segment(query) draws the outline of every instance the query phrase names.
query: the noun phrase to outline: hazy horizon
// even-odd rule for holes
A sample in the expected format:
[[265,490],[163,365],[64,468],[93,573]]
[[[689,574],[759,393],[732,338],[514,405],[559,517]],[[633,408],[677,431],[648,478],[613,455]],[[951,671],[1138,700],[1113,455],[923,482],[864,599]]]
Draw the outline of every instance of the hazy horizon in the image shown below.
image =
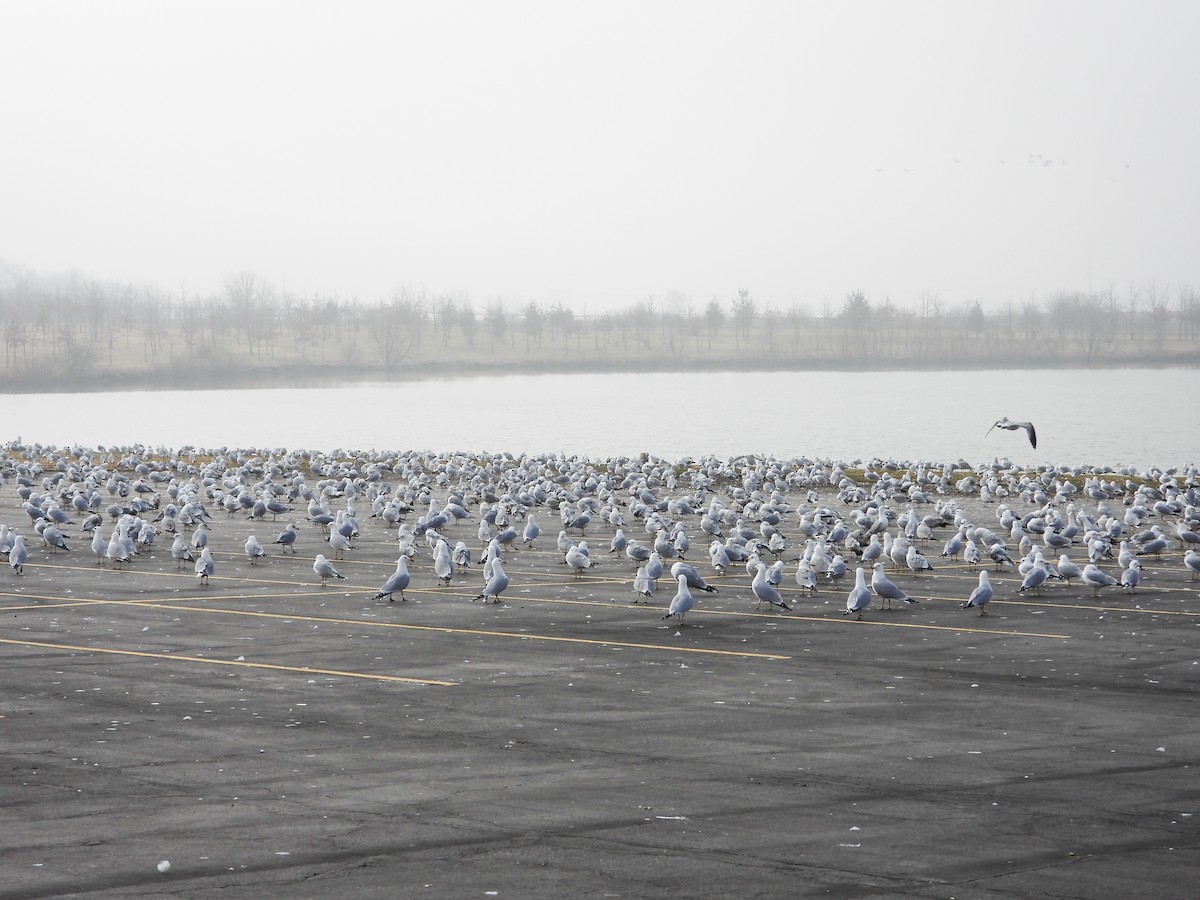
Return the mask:
[[1200,8],[1188,3],[818,4],[793,3],[417,4],[206,3],[22,4],[0,2],[0,68],[7,139],[0,143],[0,260],[47,275],[76,270],[88,277],[209,295],[236,271],[253,270],[283,292],[374,300],[400,287],[464,295],[482,307],[496,298],[598,311],[680,291],[699,305],[747,289],[762,304],[820,306],[855,290],[908,307],[932,293],[953,306],[976,298],[992,309],[1011,299],[1055,292],[1199,283],[1189,202],[1200,194],[1192,152],[1200,132],[1192,101],[1200,74],[1192,43],[1200,28]]

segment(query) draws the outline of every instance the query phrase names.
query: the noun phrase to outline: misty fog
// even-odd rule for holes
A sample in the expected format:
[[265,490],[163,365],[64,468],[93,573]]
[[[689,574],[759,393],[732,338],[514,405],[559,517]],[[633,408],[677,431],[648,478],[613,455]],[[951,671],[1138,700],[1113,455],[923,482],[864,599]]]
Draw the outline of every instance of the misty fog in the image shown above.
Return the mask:
[[249,270],[226,277],[221,293],[187,297],[133,285],[101,284],[78,275],[43,277],[17,267],[0,267],[0,333],[5,349],[0,384],[10,391],[99,390],[121,387],[258,386],[280,381],[293,384],[438,377],[496,372],[605,371],[1005,368],[1195,365],[1200,359],[1200,297],[1193,288],[1161,288],[1153,284],[1088,293],[1059,293],[1042,300],[1032,297],[988,311],[977,301],[950,303],[930,294],[910,308],[854,290],[819,310],[761,300],[744,288],[732,297],[697,299],[676,291],[600,315],[581,315],[568,306],[497,300],[481,306],[464,297],[396,289],[388,299],[371,302],[291,295]]

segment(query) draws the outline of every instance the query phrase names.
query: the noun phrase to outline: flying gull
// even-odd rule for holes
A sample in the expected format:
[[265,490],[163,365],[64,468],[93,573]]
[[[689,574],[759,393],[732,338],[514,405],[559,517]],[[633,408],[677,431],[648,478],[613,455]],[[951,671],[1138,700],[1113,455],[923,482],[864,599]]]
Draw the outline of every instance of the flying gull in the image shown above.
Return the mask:
[[1011,420],[1006,416],[997,421],[989,428],[988,433],[994,428],[998,427],[1006,430],[1013,431],[1020,429],[1025,429],[1031,445],[1035,450],[1037,446],[1037,440],[1036,431],[1032,423],[1027,421],[1023,422]]

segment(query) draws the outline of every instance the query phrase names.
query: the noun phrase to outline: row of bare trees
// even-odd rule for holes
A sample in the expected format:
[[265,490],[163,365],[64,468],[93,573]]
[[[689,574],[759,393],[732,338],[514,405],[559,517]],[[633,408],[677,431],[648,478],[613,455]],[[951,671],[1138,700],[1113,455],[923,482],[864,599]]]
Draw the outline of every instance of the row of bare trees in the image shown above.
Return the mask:
[[700,304],[678,291],[637,301],[623,310],[584,316],[564,304],[508,303],[498,298],[480,307],[464,296],[397,289],[389,298],[368,302],[332,297],[300,297],[280,291],[253,271],[227,276],[221,291],[206,297],[126,285],[103,284],[77,275],[43,277],[0,265],[0,325],[8,372],[36,369],[73,376],[97,369],[169,371],[208,364],[241,370],[317,365],[413,372],[526,365],[653,365],[663,368],[703,361],[735,367],[800,367],[831,364],[880,368],[971,364],[1086,365],[1162,362],[1200,364],[1200,296],[1190,287],[1141,286],[1098,292],[1060,292],[1040,301],[1030,296],[987,311],[978,301],[951,304],[934,295],[923,296],[913,307],[904,307],[854,291],[816,311],[796,303],[785,307],[759,301],[747,290]]

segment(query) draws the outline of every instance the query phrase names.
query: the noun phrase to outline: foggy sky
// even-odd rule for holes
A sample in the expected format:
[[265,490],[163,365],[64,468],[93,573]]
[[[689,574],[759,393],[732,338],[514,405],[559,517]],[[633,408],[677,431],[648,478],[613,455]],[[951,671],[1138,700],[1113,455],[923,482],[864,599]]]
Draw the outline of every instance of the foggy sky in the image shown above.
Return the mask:
[[746,287],[761,304],[838,304],[851,289],[908,306],[929,292],[952,304],[978,298],[991,305],[1069,290],[1200,284],[1196,234],[1200,3],[695,3],[29,3],[0,0],[0,260],[49,274],[75,268],[87,276],[203,294],[219,290],[225,276],[248,268],[295,295],[325,294],[374,300],[401,286],[523,306],[529,299],[596,311],[679,290],[702,306]]

